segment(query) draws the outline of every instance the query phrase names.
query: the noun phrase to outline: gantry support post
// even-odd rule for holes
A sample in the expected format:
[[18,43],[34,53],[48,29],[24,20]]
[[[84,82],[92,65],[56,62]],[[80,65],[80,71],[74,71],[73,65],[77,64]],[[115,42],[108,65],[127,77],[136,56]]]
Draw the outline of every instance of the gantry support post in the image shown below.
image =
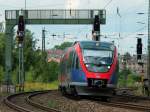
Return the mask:
[[6,36],[5,41],[5,78],[4,76],[5,80],[4,78],[4,84],[6,84],[7,88],[7,92],[10,92],[10,86],[12,83],[12,54],[13,40],[13,29],[14,25],[11,25],[6,23],[5,38]]

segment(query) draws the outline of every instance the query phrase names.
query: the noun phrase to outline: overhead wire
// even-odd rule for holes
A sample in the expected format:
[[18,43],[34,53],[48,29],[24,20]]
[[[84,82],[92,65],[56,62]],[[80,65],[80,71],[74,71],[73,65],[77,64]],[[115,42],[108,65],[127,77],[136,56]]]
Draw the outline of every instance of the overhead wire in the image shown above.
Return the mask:
[[109,4],[113,1],[111,0],[104,6],[104,10],[108,5],[111,5]]
[[133,35],[136,35],[134,34],[140,31],[143,31],[147,26],[147,25],[137,30],[136,31],[126,35],[120,38],[127,38]]

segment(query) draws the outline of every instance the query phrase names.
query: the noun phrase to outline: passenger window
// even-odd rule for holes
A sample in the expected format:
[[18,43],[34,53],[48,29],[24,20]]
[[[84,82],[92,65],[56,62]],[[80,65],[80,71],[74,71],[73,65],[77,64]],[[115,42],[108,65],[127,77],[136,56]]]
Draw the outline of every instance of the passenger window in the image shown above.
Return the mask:
[[76,69],[80,69],[81,68],[80,65],[79,59],[76,55],[76,65],[75,63],[76,67],[75,65]]
[[71,67],[74,68],[76,68],[74,66],[75,62],[75,58],[76,56],[74,50],[72,53],[72,60]]
[[76,61],[76,69],[79,69],[79,65],[78,62],[79,64],[78,58],[77,56]]

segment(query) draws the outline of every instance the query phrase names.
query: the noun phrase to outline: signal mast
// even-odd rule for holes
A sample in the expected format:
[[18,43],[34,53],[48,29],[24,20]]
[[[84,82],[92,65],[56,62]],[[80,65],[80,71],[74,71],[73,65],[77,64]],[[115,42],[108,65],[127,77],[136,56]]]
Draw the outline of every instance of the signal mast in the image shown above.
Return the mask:
[[19,66],[18,81],[18,85],[19,91],[24,91],[24,82],[25,78],[24,69],[24,53],[23,55],[24,51],[23,53],[24,46],[24,42],[25,32],[25,23],[23,11],[21,9],[19,16],[18,23],[18,27],[16,39],[18,44],[19,52]]
[[92,36],[93,36],[92,40],[96,41],[100,41],[100,20],[98,15],[95,15],[94,24],[93,25]]

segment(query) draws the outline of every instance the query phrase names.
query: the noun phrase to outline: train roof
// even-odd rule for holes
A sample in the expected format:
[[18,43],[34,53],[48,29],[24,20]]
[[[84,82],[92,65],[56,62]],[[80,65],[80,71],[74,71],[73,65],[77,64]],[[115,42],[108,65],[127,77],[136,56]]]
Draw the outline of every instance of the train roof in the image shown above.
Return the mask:
[[77,41],[79,42],[74,42],[76,43],[74,44],[79,43],[80,47],[83,49],[101,49],[110,50],[114,50],[114,46],[115,47],[113,43],[107,42],[91,41]]

